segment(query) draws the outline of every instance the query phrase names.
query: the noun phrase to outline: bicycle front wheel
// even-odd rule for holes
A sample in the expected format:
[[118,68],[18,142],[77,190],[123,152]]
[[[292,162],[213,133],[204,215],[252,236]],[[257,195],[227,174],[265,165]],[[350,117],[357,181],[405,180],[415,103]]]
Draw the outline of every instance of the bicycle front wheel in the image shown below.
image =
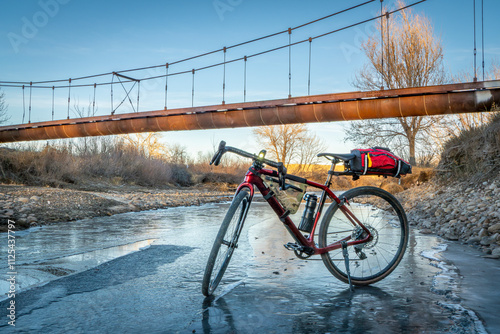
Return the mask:
[[[391,273],[400,262],[405,252],[408,240],[408,223],[404,210],[401,205],[393,195],[379,188],[371,187],[359,187],[347,191],[338,198],[345,198],[347,207],[355,216],[370,232],[372,236],[371,240],[362,244],[347,247],[349,258],[349,266],[352,283],[356,285],[367,285],[381,280]],[[367,234],[361,227],[350,222],[340,208],[338,204],[334,202],[327,210],[321,224],[319,234],[319,247],[325,247],[341,240],[353,241],[365,239]],[[332,274],[343,282],[348,283],[347,270],[341,248],[321,255],[325,265]]]
[[202,284],[202,292],[204,296],[211,296],[219,284],[226,270],[233,253],[237,246],[238,241],[246,216],[250,203],[250,196],[248,191],[243,190],[236,194],[222,223],[217,236],[214,242],[206,267]]

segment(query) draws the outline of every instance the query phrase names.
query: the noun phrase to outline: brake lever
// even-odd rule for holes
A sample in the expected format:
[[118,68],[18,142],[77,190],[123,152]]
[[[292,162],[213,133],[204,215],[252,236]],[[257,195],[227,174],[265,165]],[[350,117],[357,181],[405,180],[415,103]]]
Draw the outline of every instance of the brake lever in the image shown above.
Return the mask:
[[221,141],[219,145],[218,151],[216,153],[212,158],[210,162],[210,165],[215,164],[213,165],[218,166],[222,157],[222,156],[226,151],[226,147],[225,149],[226,143],[225,141]]

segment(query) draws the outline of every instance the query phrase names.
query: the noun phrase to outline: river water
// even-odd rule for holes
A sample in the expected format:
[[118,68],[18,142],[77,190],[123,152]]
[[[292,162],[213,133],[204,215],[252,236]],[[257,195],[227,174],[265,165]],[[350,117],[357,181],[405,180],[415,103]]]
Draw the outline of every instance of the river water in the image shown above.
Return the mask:
[[[387,278],[371,287],[357,289],[351,294],[347,285],[335,279],[324,266],[319,257],[304,261],[297,258],[282,245],[293,241],[266,203],[254,202],[252,206],[237,250],[224,278],[224,284],[215,300],[204,299],[201,293],[201,278],[211,246],[229,204],[225,203],[124,214],[52,225],[16,233],[16,298],[23,306],[17,309],[17,329],[41,332],[92,331],[103,332],[143,330],[151,332],[258,333],[266,332],[285,333],[309,332],[394,333],[404,332],[461,333],[485,333],[485,329],[475,313],[461,305],[459,278],[456,268],[439,255],[447,247],[441,240],[412,231],[406,255],[397,269]],[[66,304],[99,318],[91,323],[81,317],[69,316]],[[7,274],[7,241],[0,245],[0,271]],[[143,295],[140,308],[134,310],[134,319],[129,318],[126,304],[138,298],[137,294]],[[2,280],[0,290],[4,300],[0,306],[7,305],[8,281]],[[88,307],[86,298],[100,301]],[[8,327],[2,318],[0,328]],[[293,221],[300,221],[300,210]],[[39,304],[48,297],[48,302]]]

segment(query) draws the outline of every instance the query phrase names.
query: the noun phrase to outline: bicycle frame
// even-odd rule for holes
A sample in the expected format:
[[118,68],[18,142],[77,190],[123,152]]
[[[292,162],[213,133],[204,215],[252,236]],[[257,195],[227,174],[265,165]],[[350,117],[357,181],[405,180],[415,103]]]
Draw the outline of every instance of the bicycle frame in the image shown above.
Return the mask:
[[[299,230],[286,211],[276,198],[275,196],[269,196],[271,190],[265,184],[260,175],[274,177],[278,177],[278,173],[273,170],[256,168],[255,163],[247,172],[244,180],[238,187],[235,195],[244,188],[250,189],[250,203],[254,195],[254,186],[258,189],[264,198],[278,216],[288,231],[297,243],[302,246],[307,247],[314,252],[310,255],[322,254],[342,247],[341,242],[346,241],[348,246],[365,243],[372,238],[370,231],[363,225],[349,209],[345,204],[349,204],[344,198],[340,199],[330,190],[331,181],[331,177],[333,173],[334,164],[333,164],[328,176],[327,180],[324,185],[292,175],[286,175],[285,178],[316,188],[321,189],[322,193],[318,207],[315,213],[314,224],[311,232],[307,237]],[[350,236],[335,242],[322,248],[317,247],[314,239],[314,235],[320,219],[327,196],[332,199],[350,222],[355,226],[361,227],[366,233],[367,237],[357,240],[351,240]]]

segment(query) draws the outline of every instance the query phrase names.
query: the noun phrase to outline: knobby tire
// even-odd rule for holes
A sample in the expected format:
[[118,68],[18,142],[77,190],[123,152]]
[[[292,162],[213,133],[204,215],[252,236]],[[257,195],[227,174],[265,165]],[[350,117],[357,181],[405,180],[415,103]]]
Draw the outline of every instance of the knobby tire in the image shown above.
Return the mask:
[[209,296],[213,294],[220,282],[226,270],[237,244],[248,210],[250,203],[250,195],[248,191],[244,189],[237,193],[234,198],[222,223],[212,248],[206,267],[202,284],[202,295]]
[[[352,283],[356,285],[368,285],[381,280],[391,273],[399,264],[406,250],[409,232],[407,218],[403,208],[394,196],[380,188],[370,187],[359,187],[347,191],[338,197],[347,199],[347,206],[354,214],[371,232],[373,236],[372,240],[358,246],[348,246],[349,262]],[[349,222],[337,203],[335,201],[327,210],[321,224],[319,232],[319,246],[324,247],[342,239],[350,241],[363,239],[362,230]],[[325,265],[334,276],[343,282],[348,283],[347,272],[341,248],[321,255]]]

